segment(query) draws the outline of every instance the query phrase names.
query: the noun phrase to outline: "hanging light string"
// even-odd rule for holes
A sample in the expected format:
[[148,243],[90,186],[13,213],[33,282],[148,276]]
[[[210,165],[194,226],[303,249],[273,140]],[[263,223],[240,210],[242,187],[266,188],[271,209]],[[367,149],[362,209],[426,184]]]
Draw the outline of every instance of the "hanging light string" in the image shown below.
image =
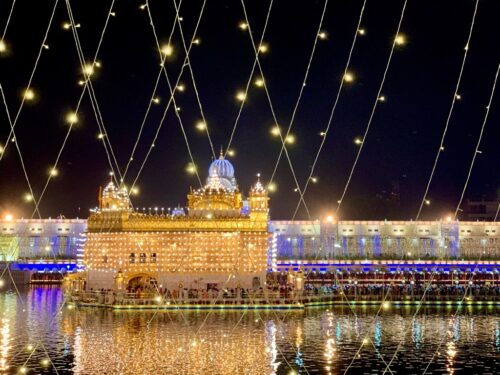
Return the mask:
[[[244,0],[241,1],[246,23],[248,28],[248,33],[250,37],[253,48],[255,55],[255,63],[258,68],[263,81],[263,85],[275,125],[279,128],[279,124],[269,92],[266,82],[265,76],[259,59],[259,51],[261,50],[262,42],[262,38],[257,48],[254,40],[245,5]],[[297,179],[295,171],[286,147],[282,150],[284,150],[292,175],[294,180],[297,191],[301,194],[301,198],[303,197],[300,186]],[[306,202],[302,199],[305,208],[308,216],[311,220],[311,216]],[[282,144],[284,144],[285,140],[282,135],[281,130],[279,133],[280,139]],[[245,93],[245,99],[247,94],[248,88],[251,81],[251,77],[247,84],[247,90]],[[267,24],[270,12],[266,20],[266,26]],[[229,146],[231,139],[225,152],[229,149]],[[241,101],[243,102],[246,100]]]
[[[302,95],[307,83],[307,80],[316,49],[317,43],[320,38],[319,36],[323,26],[323,22],[326,11],[328,4],[328,0],[325,0],[318,27],[316,32],[312,49],[308,62],[305,73],[294,108],[293,109],[289,124],[284,138],[285,141],[289,136],[292,127],[295,119],[296,113],[298,109],[302,96]],[[279,154],[268,184],[268,187],[273,181],[276,173],[285,147],[287,142],[283,142],[281,146]],[[282,130],[278,127],[279,131]]]
[[[72,130],[75,124],[76,124],[77,118],[71,118],[69,122],[69,126],[57,155],[54,163],[51,170],[57,170],[57,166],[58,164]],[[100,35],[98,46],[92,60],[92,65],[96,64],[98,54],[107,28],[107,20]],[[80,106],[88,86],[88,80],[86,80],[84,84],[74,112],[75,117],[77,116]],[[43,188],[42,192],[39,197],[39,203],[40,203],[54,174],[50,173]],[[69,0],[66,0],[67,6],[69,8]],[[76,27],[73,22],[71,27]]]
[[[149,99],[147,108],[143,118],[141,122],[141,125],[130,156],[127,161],[126,166],[124,170],[123,177],[125,179],[128,173],[131,164],[134,159],[136,150],[140,141],[145,124],[148,117],[155,97],[157,92],[159,83],[162,76],[162,67],[165,63],[167,56],[165,55],[161,60],[160,66],[154,86],[152,93]],[[173,35],[175,30],[176,24],[174,19],[169,35],[168,40],[168,45],[171,45]],[[179,11],[183,0],[179,0],[179,5],[176,9],[175,19],[177,19],[179,18]],[[185,59],[182,66],[181,70],[176,83],[178,84],[182,75],[186,61]],[[170,106],[171,98],[167,104],[167,108]],[[148,7],[148,3],[146,3],[146,7]]]
[[500,210],[500,202],[497,208],[495,216],[493,221],[496,222],[498,218]]
[[[179,124],[187,149],[191,162],[195,166],[196,166],[189,142],[180,116],[175,98],[175,91],[173,89],[164,64],[162,64],[161,69],[165,76],[170,93],[170,98],[165,109],[152,142],[135,178],[131,186],[134,188],[150,155],[157,139],[171,103],[174,105],[174,112],[178,120]],[[147,0],[147,11],[153,33],[160,58],[162,58],[162,53],[153,19],[151,13],[149,4]],[[190,44],[188,51],[190,51],[192,47],[199,24],[201,20],[206,3],[206,0],[204,0],[202,6],[198,20]],[[200,188],[203,186],[197,169],[196,167],[194,171],[198,180]],[[177,86],[182,74],[182,69],[175,86],[176,88]],[[183,67],[185,66],[186,58]]]
[[[248,93],[251,82],[254,76],[255,69],[257,65],[259,53],[261,52],[261,48],[258,48],[253,63],[249,77],[246,84],[243,100],[241,100],[240,106],[231,133],[226,149],[224,156],[225,157],[228,151],[231,147],[232,142],[235,134],[238,123],[242,113],[243,109]],[[274,0],[270,0],[269,6],[267,12],[264,25],[261,36],[258,46],[262,47],[269,20]],[[248,33],[251,37],[253,48],[255,51],[255,45],[253,41],[253,37],[247,22]],[[244,9],[244,3],[243,6]]]
[[400,31],[406,8],[407,0],[405,0],[403,6],[400,17],[396,33],[396,37],[394,38],[389,56],[386,65],[383,75],[372,109],[365,131],[354,162],[352,167],[348,178],[338,204],[336,211],[337,216],[348,188],[362,151],[366,142],[368,133],[370,129],[374,115],[380,101],[381,94],[383,89],[386,78],[392,59],[393,54],[398,40],[398,35],[400,35]]
[[[26,87],[26,91],[30,89],[41,55],[45,48],[46,43],[48,36],[49,31],[51,27],[55,13],[59,0],[55,0],[46,30],[41,44],[38,53]],[[12,138],[15,127],[17,123],[22,110],[27,96],[23,94],[21,102],[13,121],[12,122],[12,126],[8,135],[7,139],[4,144],[4,149],[2,153],[0,153],[0,161],[2,160],[6,150]]]
[[[123,180],[118,163],[105,126],[95,93],[91,77],[96,61],[94,61],[90,67],[89,71],[87,71],[88,66],[86,64],[83,51],[76,27],[71,27],[82,71],[85,77],[85,80],[88,84],[87,88],[89,93],[92,108],[94,112],[99,131],[102,136],[101,139],[112,173],[112,177],[119,187],[123,184]],[[75,24],[74,18],[70,4],[67,1],[67,9],[69,18],[71,23]],[[114,6],[115,0],[112,0],[109,12],[107,13],[107,17],[105,23],[106,29]],[[100,49],[101,40],[98,47]],[[119,181],[116,176],[120,177]]]
[[[474,152],[465,183],[458,203],[456,209],[454,213],[454,218],[456,219],[462,203],[464,195],[466,191],[470,178],[475,161],[478,154],[480,153],[479,148],[483,135],[484,130],[486,125],[490,110],[492,101],[494,96],[495,90],[500,69],[500,65],[499,63],[495,76],[494,81],[486,110],[478,139]],[[496,216],[495,219],[496,222]]]
[[5,38],[10,22],[13,12],[16,2],[16,0],[13,0],[12,3],[7,20],[1,37],[0,42],[4,42]]
[[466,44],[464,49],[464,53],[458,77],[453,96],[450,108],[446,119],[445,126],[442,134],[441,139],[432,168],[421,203],[420,204],[415,220],[419,220],[424,204],[429,201],[428,194],[431,183],[438,163],[439,158],[441,154],[444,150],[444,142],[452,115],[456,100],[458,99],[458,94],[464,69],[470,46],[470,43],[475,23],[479,0],[476,0],[474,10]]
[[[182,26],[181,20],[177,17],[176,17],[182,42],[183,48],[186,55],[186,63],[188,67],[190,74],[193,87],[198,105],[200,110],[200,114],[202,118],[203,123],[205,124],[204,128],[209,142],[212,153],[214,159],[216,159],[216,155],[212,140],[209,131],[209,129],[204,112],[197,86],[191,62],[189,55],[189,51],[187,47],[183,31]],[[179,11],[175,0],[173,2],[177,12]],[[196,41],[196,34],[193,34],[192,42]]]
[[352,43],[349,52],[346,64],[339,87],[332,107],[324,134],[317,152],[308,177],[305,183],[302,194],[297,204],[293,215],[291,220],[294,220],[297,214],[301,204],[301,200],[304,201],[304,195],[308,188],[310,182],[314,174],[315,168],[327,137],[329,133],[335,111],[337,107],[345,80],[345,78],[349,70],[352,56],[359,32],[365,9],[366,5],[366,0],[364,0],[362,5]]
[[[26,180],[29,190],[31,199],[35,202],[35,207],[37,207],[36,202],[37,202],[25,165],[24,161],[16,135],[14,131],[12,121],[8,107],[4,91],[2,84],[0,82],[0,90],[2,99],[5,109],[9,125],[11,129],[14,139],[16,139],[15,144],[20,161],[24,176]],[[39,220],[42,218],[38,208],[37,208],[36,212],[38,215]]]

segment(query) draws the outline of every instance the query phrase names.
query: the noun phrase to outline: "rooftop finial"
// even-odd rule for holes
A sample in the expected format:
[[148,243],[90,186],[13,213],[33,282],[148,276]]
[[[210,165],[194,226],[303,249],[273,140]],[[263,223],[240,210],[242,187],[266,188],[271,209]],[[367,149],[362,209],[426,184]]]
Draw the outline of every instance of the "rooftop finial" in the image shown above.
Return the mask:
[[221,144],[220,153],[220,157],[223,158],[224,158],[223,148]]

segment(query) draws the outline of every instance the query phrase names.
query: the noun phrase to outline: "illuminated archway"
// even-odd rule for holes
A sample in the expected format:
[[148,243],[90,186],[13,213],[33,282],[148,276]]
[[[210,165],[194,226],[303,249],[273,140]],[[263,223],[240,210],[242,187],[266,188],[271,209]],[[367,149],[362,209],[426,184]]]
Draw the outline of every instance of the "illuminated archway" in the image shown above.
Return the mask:
[[139,287],[144,290],[145,289],[156,289],[157,285],[157,281],[155,277],[150,274],[146,273],[139,273],[131,275],[127,278],[127,287],[131,289],[135,289],[135,288]]

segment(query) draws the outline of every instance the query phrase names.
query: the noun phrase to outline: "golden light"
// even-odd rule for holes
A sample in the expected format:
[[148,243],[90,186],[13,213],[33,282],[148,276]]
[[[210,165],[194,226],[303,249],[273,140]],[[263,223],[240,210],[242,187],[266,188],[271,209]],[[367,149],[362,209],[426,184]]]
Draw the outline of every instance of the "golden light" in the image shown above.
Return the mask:
[[58,175],[58,170],[55,168],[51,168],[49,172],[50,176],[54,177]]
[[294,136],[296,135],[290,134],[285,138],[285,142],[289,144],[294,144],[296,141],[296,137]]
[[369,339],[365,337],[362,342],[363,345],[367,345],[369,343]]
[[35,99],[35,93],[33,89],[29,88],[25,90],[24,95],[24,99],[30,101]]
[[398,34],[395,38],[395,44],[399,46],[406,44],[406,37],[402,34]]
[[136,186],[132,187],[132,188],[130,192],[131,194],[136,196],[137,195],[139,194],[139,188]]
[[71,28],[71,24],[69,22],[65,22],[62,24],[62,28],[66,30],[69,30]]
[[26,348],[27,350],[28,351],[32,351],[34,349],[33,345],[29,344],[29,346],[28,344]]
[[22,375],[23,374],[27,373],[28,370],[27,367],[23,366],[21,367],[20,367],[19,371]]
[[188,172],[190,174],[195,174],[197,169],[196,170],[196,166],[192,163],[188,163],[187,167],[186,168],[186,172]]
[[281,132],[279,126],[277,125],[275,125],[271,128],[270,132],[273,136],[277,137],[279,136]]
[[183,92],[185,91],[185,85],[183,84],[178,84],[176,88],[178,91]]
[[162,46],[161,51],[165,56],[170,56],[172,55],[174,50],[173,47],[169,44],[165,44],[167,45]]
[[102,66],[101,63],[102,62],[96,61],[94,65],[99,68]]
[[78,83],[78,85],[83,86],[85,83],[85,81],[81,80],[79,80]]
[[143,4],[139,6],[139,9],[144,10],[147,6],[147,4]]
[[378,99],[379,101],[384,102],[386,101],[386,97],[383,95],[381,95]]
[[4,150],[4,147],[0,145],[0,155],[3,154]]
[[0,279],[0,288],[4,286],[5,285],[5,281],[2,279]]
[[451,222],[452,220],[451,216],[447,216],[446,219],[447,222]]
[[390,302],[386,301],[384,302],[383,302],[382,306],[384,309],[388,309],[390,306]]
[[42,45],[44,49],[49,50],[50,47],[48,46],[50,45],[44,44]]
[[29,193],[26,193],[24,196],[24,200],[27,202],[31,202],[33,200],[33,196]]
[[78,117],[76,113],[72,112],[71,112],[67,114],[66,119],[67,122],[72,125],[78,122]]
[[207,127],[205,122],[203,121],[198,121],[196,124],[196,128],[200,131],[202,131],[206,129]]
[[158,97],[154,97],[152,100],[153,103],[158,104],[160,103],[160,98]]
[[254,82],[255,86],[260,87],[264,87],[264,80],[261,78],[257,78]]
[[267,53],[269,49],[269,46],[265,43],[261,43],[258,49],[258,51],[261,53]]
[[320,132],[319,135],[321,136],[325,136],[326,134],[326,132]]
[[318,38],[321,40],[327,40],[328,38],[328,33],[326,31],[322,31],[318,33]]
[[41,362],[42,365],[44,366],[48,366],[50,362],[49,359],[43,359]]
[[201,39],[200,38],[196,38],[193,40],[193,44],[198,45],[202,44],[201,43]]
[[326,217],[326,221],[331,223],[334,222],[334,219],[333,215],[329,215]]
[[239,23],[238,26],[241,30],[246,30],[248,29],[248,25],[247,23],[242,21],[242,22]]
[[353,73],[347,72],[346,74],[345,72],[344,78],[343,76],[344,81],[350,83],[354,81],[355,77]]
[[231,149],[229,149],[228,151],[227,149],[227,154],[232,157],[234,157],[236,153],[235,150]]
[[246,95],[244,91],[238,91],[236,94],[236,98],[237,100],[242,102],[245,101],[246,97]]
[[457,100],[461,100],[461,95],[457,94],[456,93],[455,97]]
[[88,63],[89,64],[85,64],[82,70],[85,76],[89,77],[93,75],[94,73],[94,69],[92,64]]
[[277,184],[275,182],[271,182],[267,187],[267,190],[270,192],[276,192],[277,190]]
[[7,46],[5,42],[3,41],[5,40],[0,40],[0,53],[6,52],[7,50]]
[[366,30],[363,28],[362,28],[358,29],[359,36],[360,35],[364,35],[366,34]]
[[8,222],[14,221],[13,220],[13,215],[11,214],[7,214],[4,216],[4,220]]
[[48,246],[45,246],[44,250],[45,248],[45,252],[46,250],[47,252],[51,250],[50,246],[46,245]]
[[316,177],[311,177],[311,182],[316,183],[318,182],[318,178]]
[[432,202],[428,199],[427,199],[424,201],[426,205],[430,205],[431,203]]
[[357,145],[361,145],[363,142],[364,141],[360,138],[355,138],[354,143]]
[[104,138],[104,134],[103,133],[99,133],[97,137],[98,139],[102,140]]

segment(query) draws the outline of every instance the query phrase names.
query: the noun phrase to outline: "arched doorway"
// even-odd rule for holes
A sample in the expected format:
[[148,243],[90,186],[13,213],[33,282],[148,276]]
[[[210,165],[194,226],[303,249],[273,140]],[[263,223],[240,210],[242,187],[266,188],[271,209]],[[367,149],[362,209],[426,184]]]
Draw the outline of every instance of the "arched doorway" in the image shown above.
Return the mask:
[[145,291],[149,290],[153,291],[157,289],[157,280],[153,276],[146,274],[133,275],[128,281],[127,289],[131,291],[136,291],[134,290],[140,289],[141,291]]

